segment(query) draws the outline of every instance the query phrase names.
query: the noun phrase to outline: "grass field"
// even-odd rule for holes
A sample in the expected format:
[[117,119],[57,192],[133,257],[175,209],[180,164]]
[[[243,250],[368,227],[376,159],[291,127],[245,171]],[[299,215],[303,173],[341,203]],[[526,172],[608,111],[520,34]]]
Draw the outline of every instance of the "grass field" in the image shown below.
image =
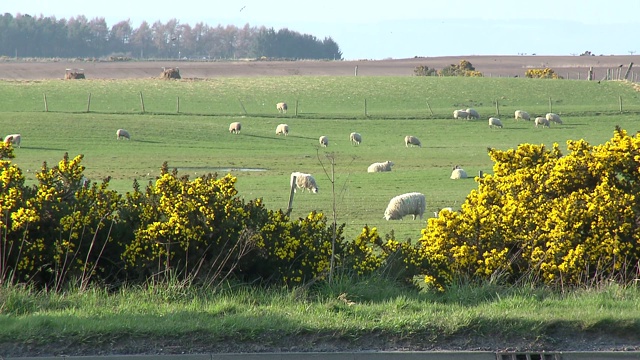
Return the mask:
[[[455,181],[448,179],[453,165],[460,165],[471,175],[491,172],[492,164],[487,154],[486,148],[510,149],[521,143],[553,145],[557,141],[563,150],[567,139],[584,139],[596,145],[610,139],[616,125],[635,133],[640,112],[640,96],[628,83],[496,78],[344,77],[280,77],[276,78],[235,78],[195,81],[119,80],[0,82],[0,126],[4,133],[22,133],[23,141],[14,161],[32,184],[43,160],[53,167],[67,151],[71,157],[83,153],[86,177],[96,181],[110,175],[112,188],[122,193],[130,190],[134,178],[143,185],[154,179],[164,161],[181,173],[195,177],[208,172],[231,173],[238,176],[237,188],[245,199],[262,198],[270,209],[286,209],[289,193],[289,174],[293,171],[309,172],[316,177],[320,190],[318,194],[298,193],[294,200],[292,217],[300,217],[315,209],[330,215],[332,208],[331,158],[335,163],[335,200],[338,223],[347,223],[346,236],[352,239],[365,224],[377,227],[383,235],[393,230],[398,239],[417,239],[425,225],[424,220],[384,221],[382,215],[390,198],[401,193],[419,191],[427,196],[427,217],[440,207],[458,208],[475,184],[473,179]],[[550,109],[561,114],[565,124],[547,129],[536,129],[531,122],[513,121],[513,111],[520,108],[538,116],[546,113]],[[475,107],[483,117],[480,121],[452,120],[453,109]],[[387,160],[395,163],[393,172],[369,174],[365,170],[370,163]],[[489,129],[485,118],[496,115],[496,99],[504,129]],[[405,148],[402,138],[410,133],[423,141],[423,148]],[[289,137],[275,136],[275,127],[282,122],[289,123],[291,131]],[[348,134],[353,131],[361,132],[364,140],[360,147],[349,144]],[[115,141],[115,131],[125,127],[132,135],[132,141]],[[228,134],[228,124],[233,121],[242,121],[243,129],[239,135]],[[274,103],[285,100],[290,104],[288,114],[277,114]],[[319,148],[317,139],[321,135],[329,136],[329,148]],[[44,112],[45,94],[49,112]],[[623,98],[623,112],[618,111]],[[145,106],[143,114],[140,92]]]

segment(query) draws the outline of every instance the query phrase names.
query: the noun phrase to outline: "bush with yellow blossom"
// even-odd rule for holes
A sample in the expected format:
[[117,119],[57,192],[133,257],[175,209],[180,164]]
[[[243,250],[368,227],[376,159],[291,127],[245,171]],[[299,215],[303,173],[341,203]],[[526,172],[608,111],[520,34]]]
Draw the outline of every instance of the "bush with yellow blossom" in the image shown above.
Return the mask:
[[568,154],[563,155],[556,143],[550,150],[542,145],[521,144],[518,148],[504,151],[489,148],[489,154],[494,162],[493,175],[477,178],[478,188],[470,193],[459,212],[442,212],[438,218],[430,219],[420,239],[423,255],[429,259],[432,267],[424,269],[425,281],[438,286],[444,286],[455,277],[472,277],[478,279],[498,278],[511,282],[523,280],[555,285],[580,285],[605,279],[627,280],[633,278],[637,272],[640,259],[640,204],[637,197],[640,192],[640,135],[629,136],[625,130],[616,128],[613,138],[603,145],[593,146],[582,140],[568,141]]
[[[80,281],[80,286],[86,286],[91,278],[98,273],[107,276],[112,271],[108,267],[111,261],[104,259],[109,251],[105,252],[111,239],[111,228],[117,220],[117,212],[121,202],[121,196],[107,188],[109,179],[105,179],[101,185],[91,183],[83,177],[82,154],[70,159],[66,153],[63,158],[55,167],[49,168],[45,162],[36,176],[38,183],[32,187],[25,187],[16,182],[8,193],[19,192],[22,196],[10,217],[4,219],[3,226],[7,227],[7,249],[10,249],[10,258],[3,264],[13,272],[13,279],[20,281],[27,281],[60,289],[68,280]],[[2,177],[11,173],[3,168]]]

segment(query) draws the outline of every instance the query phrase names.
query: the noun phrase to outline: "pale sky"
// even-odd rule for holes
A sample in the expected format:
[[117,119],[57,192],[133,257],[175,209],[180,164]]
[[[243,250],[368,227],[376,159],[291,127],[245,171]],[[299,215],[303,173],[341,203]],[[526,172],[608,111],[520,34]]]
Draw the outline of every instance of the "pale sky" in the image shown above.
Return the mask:
[[109,27],[128,18],[135,29],[143,20],[151,24],[158,20],[164,23],[175,18],[180,23],[194,25],[200,22],[211,25],[264,26],[278,30],[284,28],[321,39],[331,37],[339,45],[345,59],[379,59],[421,56],[474,55],[515,55],[519,54],[558,55],[578,54],[588,50],[595,54],[627,55],[631,52],[640,52],[640,0],[428,0],[357,1],[345,0],[306,1],[302,0],[185,0],[177,1],[123,0],[94,1],[80,0],[2,0],[1,13],[54,16],[58,19],[83,15],[90,19],[104,17]]

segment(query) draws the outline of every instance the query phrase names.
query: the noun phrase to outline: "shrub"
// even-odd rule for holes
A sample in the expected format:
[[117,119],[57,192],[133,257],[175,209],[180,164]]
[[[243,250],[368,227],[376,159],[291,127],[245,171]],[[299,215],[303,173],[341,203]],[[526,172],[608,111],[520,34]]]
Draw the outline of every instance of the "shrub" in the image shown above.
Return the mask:
[[430,219],[421,239],[424,254],[430,261],[432,269],[425,269],[426,281],[444,287],[448,278],[471,276],[480,279],[500,278],[513,283],[527,277],[529,281],[554,285],[579,285],[604,279],[627,280],[635,277],[640,259],[640,208],[636,196],[640,191],[640,135],[630,136],[624,130],[616,129],[613,138],[602,146],[591,146],[585,140],[567,141],[569,153],[563,157],[556,143],[550,150],[541,145],[522,144],[516,149],[505,151],[489,149],[489,154],[494,162],[493,174],[478,179],[478,189],[471,192],[459,212],[443,212],[438,218]]
[[421,65],[414,68],[414,72],[415,76],[432,76],[437,75],[437,71],[435,69],[431,69],[427,66]]
[[[82,287],[86,287],[93,275],[100,273],[104,277],[108,276],[112,270],[107,264],[113,264],[113,260],[104,260],[105,251],[111,239],[111,227],[117,220],[117,211],[121,203],[121,197],[115,192],[108,189],[109,179],[105,179],[99,187],[95,182],[90,187],[83,175],[84,168],[81,164],[83,156],[79,155],[71,160],[65,152],[64,158],[54,167],[49,169],[45,162],[36,176],[39,183],[31,188],[22,187],[22,183],[16,182],[11,190],[22,195],[18,205],[12,213],[10,218],[5,218],[4,225],[8,231],[4,246],[9,250],[7,259],[3,263],[4,271],[2,279],[6,280],[7,271],[13,272],[11,279],[22,281],[30,281],[35,284],[60,289],[68,280],[79,280]],[[12,173],[3,170],[3,176]]]
[[542,69],[530,69],[525,72],[525,76],[528,78],[534,78],[555,79],[562,79],[562,77],[556,74],[554,70],[549,68],[546,68]]
[[456,76],[477,77],[481,77],[484,75],[480,72],[475,70],[473,66],[469,61],[465,60],[461,60],[458,65],[452,64],[440,70],[438,73],[441,76]]

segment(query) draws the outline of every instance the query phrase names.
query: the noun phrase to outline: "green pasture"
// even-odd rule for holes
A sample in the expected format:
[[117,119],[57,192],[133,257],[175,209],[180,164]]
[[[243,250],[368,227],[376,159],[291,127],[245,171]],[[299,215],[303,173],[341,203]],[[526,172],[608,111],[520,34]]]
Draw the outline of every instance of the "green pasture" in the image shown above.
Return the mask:
[[[263,198],[268,209],[286,209],[289,196],[289,175],[293,170],[314,174],[320,188],[319,194],[297,193],[294,199],[292,217],[302,217],[314,209],[331,216],[334,198],[338,223],[346,223],[346,236],[351,239],[366,225],[378,227],[381,235],[394,231],[397,239],[418,239],[426,220],[384,221],[382,215],[390,198],[414,190],[427,196],[427,218],[441,207],[459,208],[468,193],[477,186],[474,179],[450,181],[451,168],[458,164],[472,176],[493,171],[486,148],[511,149],[522,143],[545,144],[559,143],[564,151],[567,139],[584,139],[595,145],[610,139],[617,124],[635,134],[640,116],[639,94],[627,83],[501,78],[279,77],[168,81],[151,79],[139,80],[115,80],[0,82],[0,126],[3,134],[22,133],[22,148],[16,149],[14,162],[22,169],[29,183],[35,183],[35,174],[45,160],[52,167],[68,152],[70,156],[84,154],[85,176],[96,182],[110,175],[112,188],[124,194],[131,189],[135,178],[144,186],[155,179],[163,162],[192,178],[212,171],[222,175],[230,172],[238,177],[237,188],[244,199]],[[546,129],[534,128],[533,123],[513,120],[513,110],[524,109],[535,115],[548,112],[549,98],[554,112],[562,114],[564,124]],[[452,120],[453,109],[469,106],[479,109],[482,121]],[[396,163],[392,172],[371,174],[365,172],[369,164],[386,160]],[[495,99],[504,124],[504,129],[489,129],[486,118],[496,115]],[[422,139],[423,148],[406,148],[403,139],[408,133]],[[275,127],[280,123],[290,124],[290,136],[275,136]],[[352,130],[363,134],[363,144],[354,147],[348,140]],[[132,141],[116,140],[115,130],[123,127],[131,133]],[[280,114],[274,109],[277,101],[289,102],[289,113]],[[239,120],[243,127],[239,135],[229,134],[228,125]],[[320,135],[329,136],[329,147],[318,147]],[[146,106],[142,114],[140,92]],[[91,97],[90,111],[86,112],[90,93]],[[48,112],[43,108],[46,94]],[[335,173],[331,182],[332,160]],[[624,111],[618,111],[621,98]],[[364,116],[366,98],[368,118]]]

